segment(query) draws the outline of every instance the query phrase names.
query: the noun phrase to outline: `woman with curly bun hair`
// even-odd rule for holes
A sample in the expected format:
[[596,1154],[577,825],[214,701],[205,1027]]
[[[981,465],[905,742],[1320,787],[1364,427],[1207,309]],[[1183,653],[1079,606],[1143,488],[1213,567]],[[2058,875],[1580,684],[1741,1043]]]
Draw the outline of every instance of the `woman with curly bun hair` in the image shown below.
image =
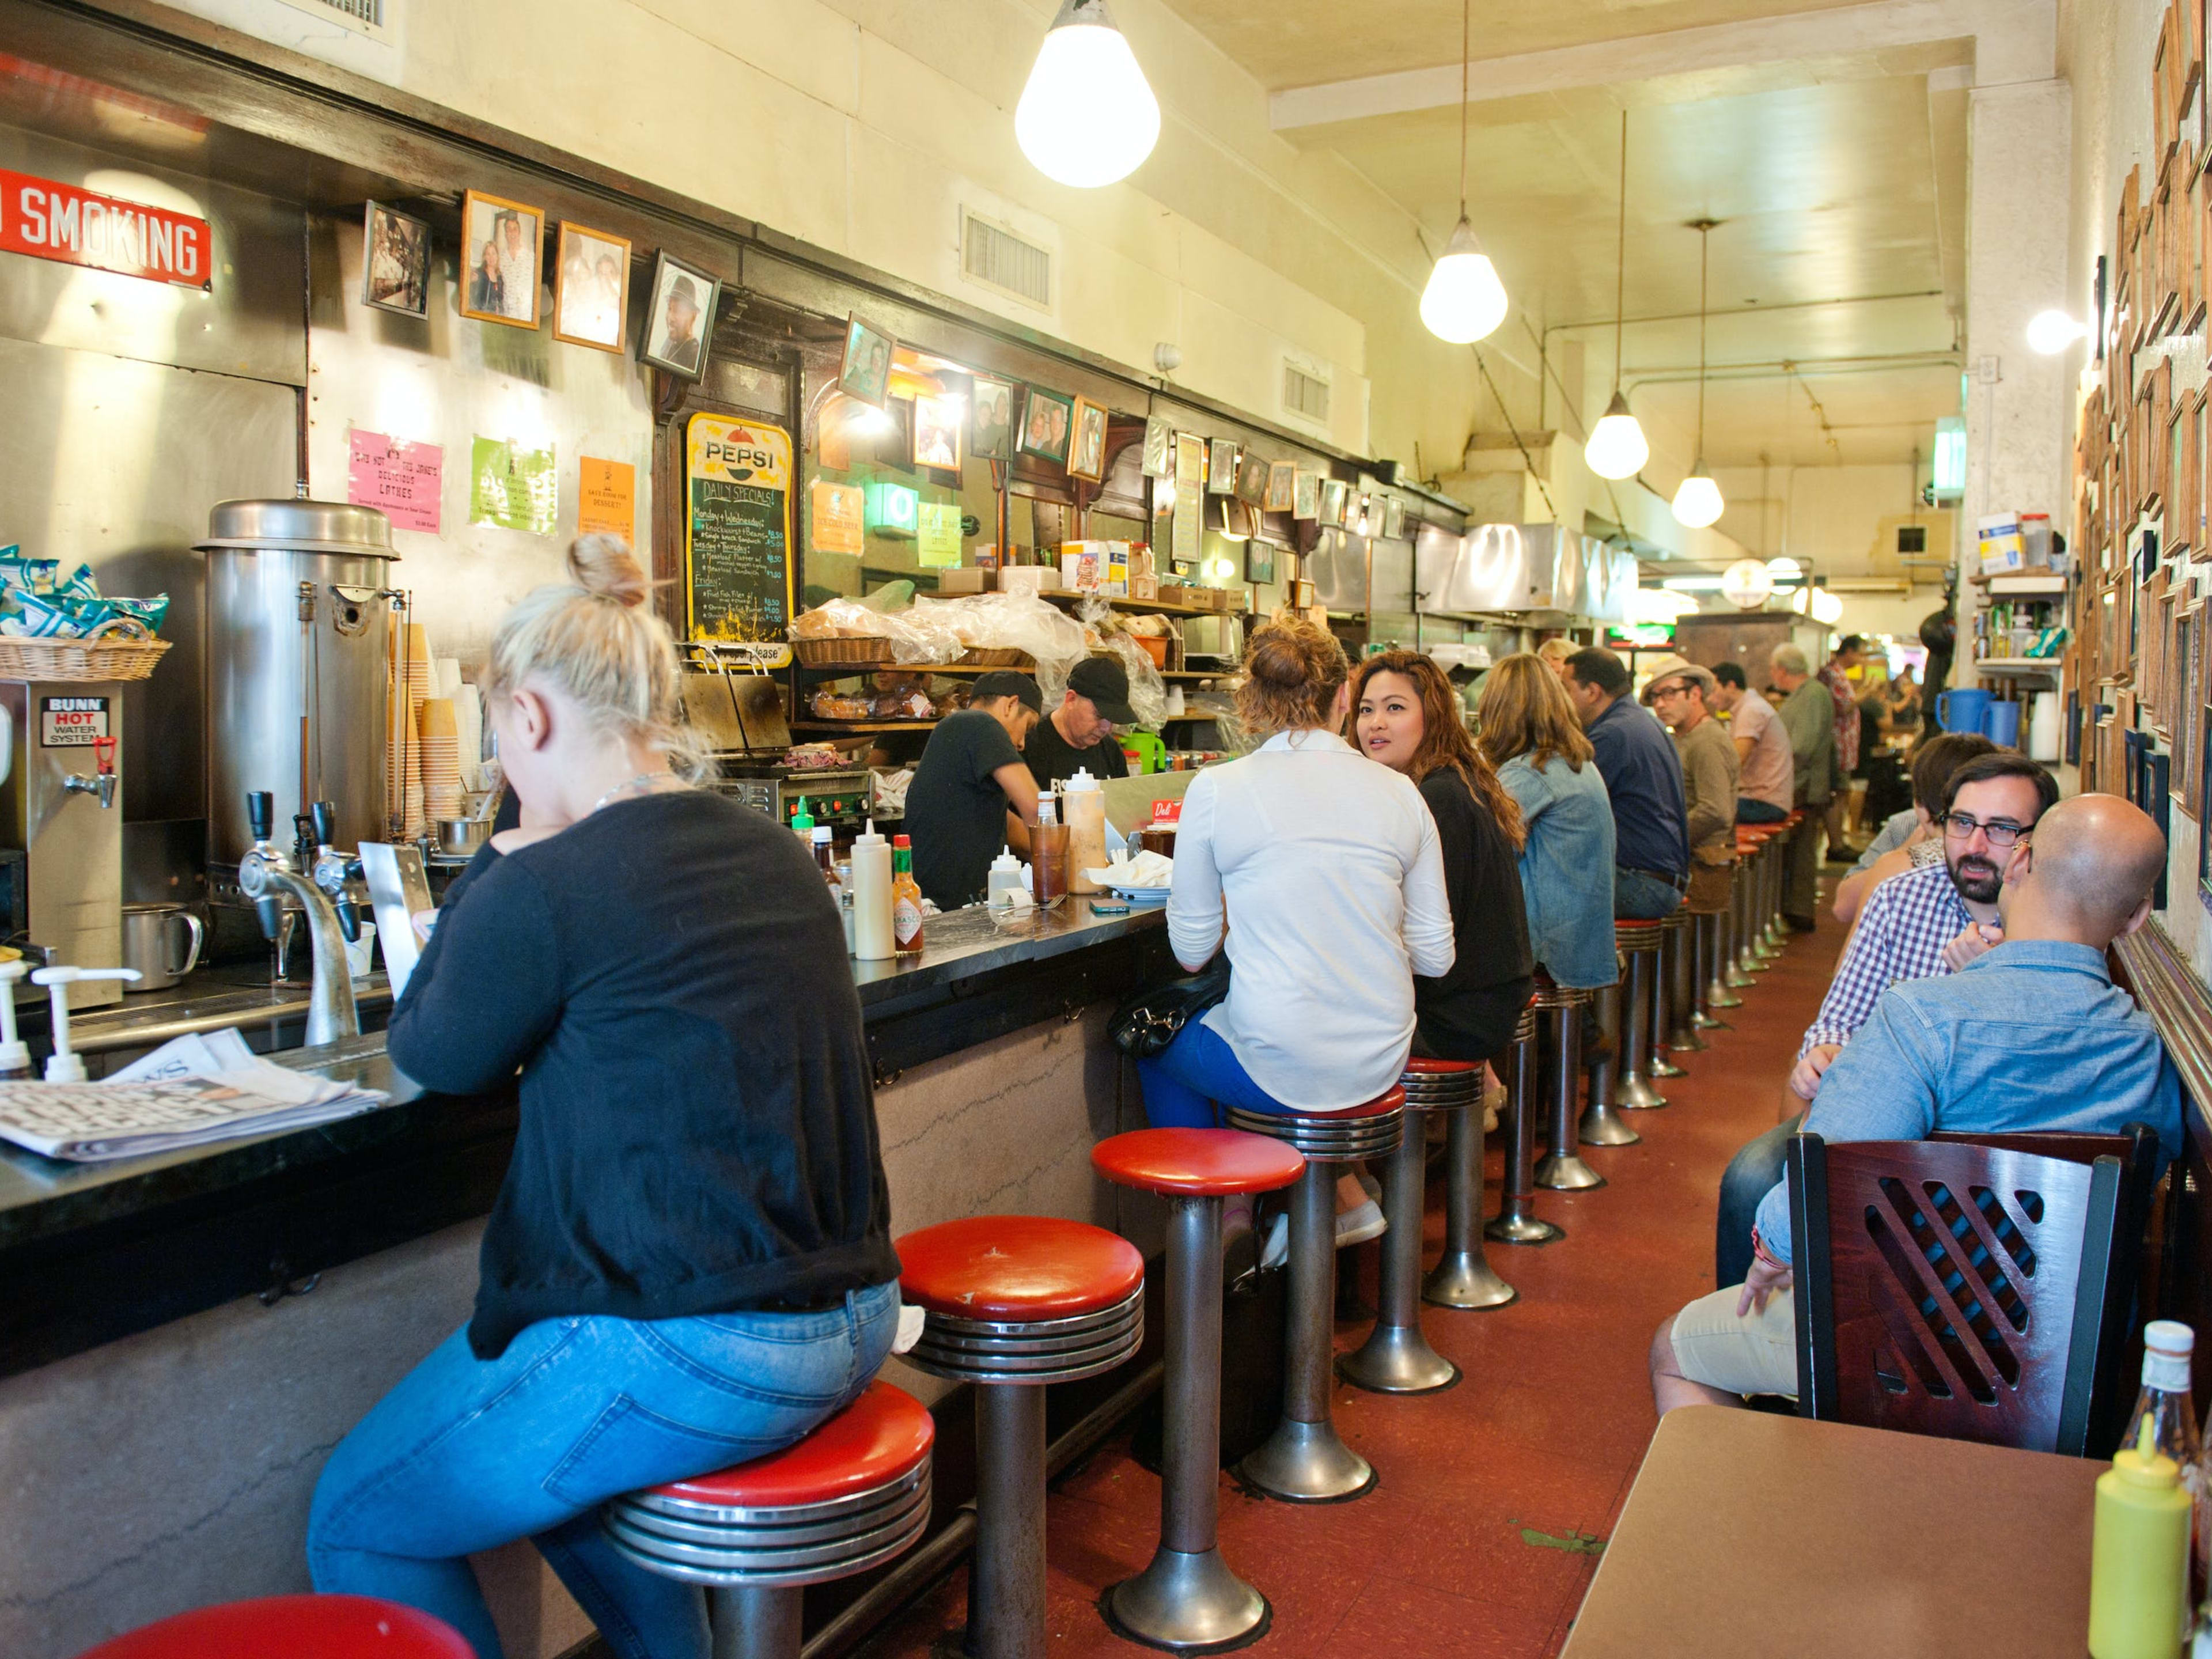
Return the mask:
[[668,631],[647,606],[650,585],[624,543],[586,536],[570,550],[571,581],[531,592],[501,622],[478,683],[520,812],[455,882],[389,1026],[393,1063],[427,1090],[474,1096],[520,1085],[520,1121],[511,1163],[483,1237],[475,1316],[399,1382],[337,1448],[319,1478],[308,1522],[307,1558],[316,1589],[398,1600],[444,1619],[488,1659],[501,1648],[467,1557],[526,1536],[536,1544],[621,1659],[705,1659],[710,1648],[702,1591],[635,1567],[611,1545],[598,1515],[608,1498],[744,1462],[793,1443],[859,1395],[890,1348],[900,1305],[864,1034],[838,913],[805,848],[768,817],[690,783],[702,768],[679,722],[679,671]]
[[1453,930],[1435,823],[1412,781],[1359,755],[1340,735],[1351,697],[1351,666],[1334,637],[1307,618],[1287,615],[1256,629],[1248,646],[1237,698],[1238,717],[1257,747],[1241,758],[1201,770],[1185,794],[1167,921],[1176,958],[1194,972],[1225,948],[1233,967],[1227,999],[1186,1026],[1166,1051],[1139,1064],[1149,1121],[1161,1126],[1214,1126],[1223,1103],[1265,1112],[1343,1110],[1389,1090],[1402,1071],[1415,1033],[1413,975],[1441,976],[1454,963]]

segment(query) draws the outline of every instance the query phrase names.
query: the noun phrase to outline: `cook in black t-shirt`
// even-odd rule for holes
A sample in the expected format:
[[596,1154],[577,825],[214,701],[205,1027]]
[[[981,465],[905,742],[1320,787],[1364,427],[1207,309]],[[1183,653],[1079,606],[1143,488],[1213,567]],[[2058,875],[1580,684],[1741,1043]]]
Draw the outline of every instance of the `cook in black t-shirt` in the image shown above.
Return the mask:
[[1060,705],[1035,726],[1022,753],[1041,792],[1084,769],[1097,779],[1127,776],[1127,761],[1113,729],[1117,726],[1133,726],[1138,717],[1129,703],[1127,676],[1121,663],[1111,656],[1087,658],[1073,670]]
[[1028,677],[1007,671],[983,676],[975,684],[969,708],[945,717],[933,728],[908,788],[903,828],[914,844],[914,875],[924,895],[945,911],[975,902],[983,896],[989,865],[1004,844],[1027,851],[1025,827],[1035,817],[1037,792],[1017,745],[1037,719],[1042,693]]

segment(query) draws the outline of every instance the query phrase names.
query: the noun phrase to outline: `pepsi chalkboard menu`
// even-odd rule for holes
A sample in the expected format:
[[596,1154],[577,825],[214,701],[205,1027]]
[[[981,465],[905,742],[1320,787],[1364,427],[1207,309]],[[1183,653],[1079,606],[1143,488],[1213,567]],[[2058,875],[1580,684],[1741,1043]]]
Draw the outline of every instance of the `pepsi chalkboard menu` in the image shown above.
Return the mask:
[[685,636],[703,641],[775,642],[783,649],[764,665],[779,667],[788,661],[787,629],[793,615],[793,575],[791,559],[793,450],[790,434],[773,424],[697,412],[687,422],[685,453]]

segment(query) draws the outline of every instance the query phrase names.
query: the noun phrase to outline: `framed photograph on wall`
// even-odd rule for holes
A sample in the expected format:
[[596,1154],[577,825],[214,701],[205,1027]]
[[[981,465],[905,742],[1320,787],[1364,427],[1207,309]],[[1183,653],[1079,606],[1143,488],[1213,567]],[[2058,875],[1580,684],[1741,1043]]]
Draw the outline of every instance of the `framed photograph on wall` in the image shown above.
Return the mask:
[[1206,494],[1228,495],[1234,493],[1238,448],[1233,440],[1214,439],[1210,441],[1206,474]]
[[1065,465],[1068,459],[1073,432],[1075,400],[1072,397],[1031,386],[1026,391],[1018,446],[1021,453]]
[[914,399],[911,461],[915,466],[957,472],[962,466],[967,399],[954,394],[923,395]]
[[1015,387],[1014,383],[977,374],[972,381],[969,453],[980,459],[1005,461],[1013,459]]
[[1293,462],[1281,461],[1270,464],[1265,498],[1265,511],[1287,513],[1291,511],[1295,502],[1295,485],[1297,469]]
[[1406,513],[1403,501],[1395,496],[1386,498],[1382,513],[1381,535],[1386,539],[1402,539],[1406,532]]
[[539,326],[540,278],[544,222],[543,209],[473,191],[465,193],[462,217],[463,276],[459,310],[466,317],[532,330]]
[[1255,537],[1247,540],[1244,544],[1244,580],[1255,584],[1271,584],[1276,580],[1276,550],[1273,544],[1261,540]]
[[1306,469],[1296,469],[1294,479],[1292,513],[1296,520],[1308,521],[1317,520],[1319,514],[1320,475]]
[[1175,469],[1174,451],[1175,434],[1171,423],[1163,417],[1152,416],[1146,420],[1141,469],[1143,477],[1158,479],[1171,477]]
[[1072,447],[1066,465],[1069,474],[1095,482],[1103,479],[1109,414],[1105,408],[1079,397],[1074,399]]
[[696,380],[702,374],[708,352],[707,336],[711,330],[719,297],[720,278],[676,259],[663,251],[658,257],[641,355],[642,361],[672,374]]
[[1327,478],[1321,481],[1319,501],[1319,521],[1322,526],[1341,526],[1345,524],[1348,490],[1346,482],[1336,478]]
[[1248,451],[1242,456],[1236,477],[1234,493],[1238,500],[1255,508],[1264,507],[1267,496],[1271,465],[1265,457]]
[[422,319],[428,315],[428,281],[431,249],[429,225],[424,221],[372,200],[365,204],[362,300],[367,306]]
[[837,385],[845,395],[878,408],[885,407],[896,342],[892,336],[850,313]]
[[614,353],[623,352],[631,246],[628,239],[563,222],[560,227],[557,245],[553,332],[557,340]]

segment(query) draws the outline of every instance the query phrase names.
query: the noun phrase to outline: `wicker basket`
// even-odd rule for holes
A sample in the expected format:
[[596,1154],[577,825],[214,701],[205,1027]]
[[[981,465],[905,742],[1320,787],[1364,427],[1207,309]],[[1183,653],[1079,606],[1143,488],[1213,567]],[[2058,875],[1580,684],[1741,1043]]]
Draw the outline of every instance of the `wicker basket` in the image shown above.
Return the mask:
[[995,648],[970,647],[958,660],[957,666],[989,668],[1016,668],[1032,672],[1036,666],[1035,659],[1029,653],[1015,648],[999,647]]
[[148,679],[173,642],[154,638],[38,638],[0,635],[0,679],[98,682],[132,682]]
[[872,667],[890,663],[892,659],[891,641],[884,637],[863,636],[795,641],[793,649],[799,663],[805,667]]

